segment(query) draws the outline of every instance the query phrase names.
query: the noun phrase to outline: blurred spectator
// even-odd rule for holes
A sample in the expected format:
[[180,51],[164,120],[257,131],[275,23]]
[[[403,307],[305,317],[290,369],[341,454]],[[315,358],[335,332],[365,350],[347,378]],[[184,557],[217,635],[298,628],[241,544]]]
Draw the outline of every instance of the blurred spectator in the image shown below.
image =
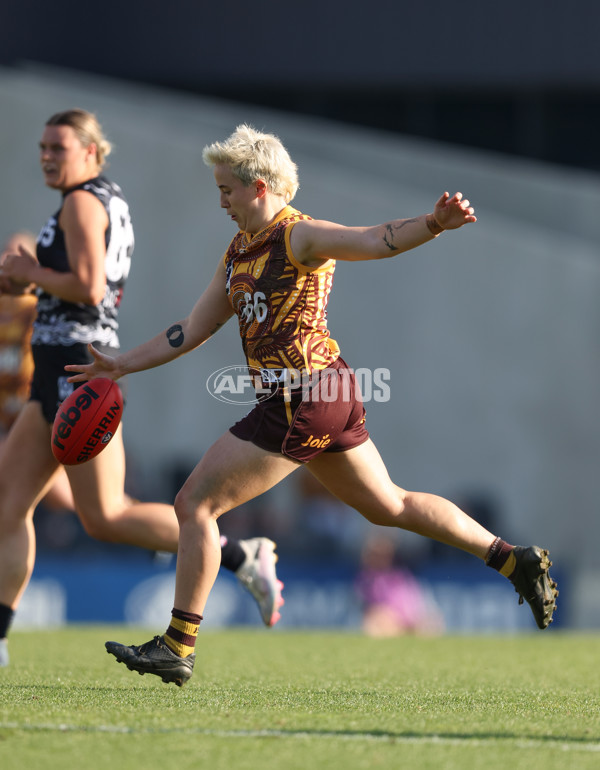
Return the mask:
[[375,637],[388,637],[406,634],[438,634],[444,632],[444,624],[441,612],[430,593],[424,588],[410,571],[398,563],[398,557],[394,540],[386,535],[379,535],[368,539],[363,548],[361,556],[361,570],[358,575],[355,585],[356,592],[363,606],[363,617],[362,628],[367,635]]

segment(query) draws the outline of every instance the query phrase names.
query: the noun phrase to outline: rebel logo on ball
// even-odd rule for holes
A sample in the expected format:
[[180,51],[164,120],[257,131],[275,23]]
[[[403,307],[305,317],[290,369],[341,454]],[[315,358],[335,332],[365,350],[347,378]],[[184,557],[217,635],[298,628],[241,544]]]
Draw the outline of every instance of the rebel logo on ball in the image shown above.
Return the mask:
[[76,399],[75,404],[69,407],[64,411],[59,412],[53,443],[62,450],[66,449],[63,442],[62,444],[59,439],[67,439],[71,434],[72,430],[77,424],[81,418],[81,414],[91,406],[93,402],[99,398],[99,394],[88,385],[84,385],[79,389],[80,393]]
[[110,441],[113,437],[122,417],[123,403],[122,391],[115,382],[106,378],[96,378],[79,387],[64,400],[56,414],[52,434],[52,451],[58,461],[68,465],[81,464],[95,457]]

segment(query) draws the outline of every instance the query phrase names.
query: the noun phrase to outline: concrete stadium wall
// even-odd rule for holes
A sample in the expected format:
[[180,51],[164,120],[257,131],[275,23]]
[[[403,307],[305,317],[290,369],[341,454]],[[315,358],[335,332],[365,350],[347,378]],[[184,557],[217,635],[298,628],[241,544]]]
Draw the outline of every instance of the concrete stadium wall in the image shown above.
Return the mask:
[[[587,586],[591,593],[569,610],[575,625],[600,624],[600,604],[582,609],[596,591],[586,578],[600,570],[597,477],[600,443],[598,328],[600,324],[600,264],[597,221],[600,199],[600,179],[592,175],[416,141],[258,109],[250,106],[195,98],[52,70],[0,70],[0,152],[4,182],[0,191],[1,238],[17,227],[37,230],[58,205],[58,196],[42,186],[36,148],[45,118],[57,110],[77,105],[97,112],[115,146],[108,174],[121,184],[131,204],[137,239],[132,271],[122,307],[122,344],[125,349],[154,335],[189,311],[235,231],[220,208],[211,172],[201,162],[203,145],[228,134],[241,121],[280,134],[300,168],[301,189],[294,204],[310,215],[351,224],[370,224],[429,211],[442,191],[461,189],[477,206],[478,223],[396,259],[375,264],[339,264],[329,310],[330,328],[350,366],[391,369],[391,403],[368,404],[368,427],[398,484],[465,500],[483,494],[498,507],[497,531],[512,542],[538,542],[552,549],[555,561],[571,571],[573,586]],[[246,409],[216,402],[206,391],[207,376],[222,366],[243,362],[234,320],[202,349],[164,368],[131,376],[125,424],[128,453],[153,492],[164,480],[165,468],[176,459],[194,460]],[[284,484],[278,493],[281,506],[294,506],[294,486]]]

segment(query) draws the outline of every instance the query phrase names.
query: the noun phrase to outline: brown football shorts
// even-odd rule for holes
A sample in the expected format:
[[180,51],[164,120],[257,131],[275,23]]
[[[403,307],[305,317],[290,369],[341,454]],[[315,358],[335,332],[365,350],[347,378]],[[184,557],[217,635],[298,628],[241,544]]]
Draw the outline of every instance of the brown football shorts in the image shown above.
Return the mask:
[[260,402],[243,418],[230,428],[230,432],[236,437],[253,443],[264,450],[283,454],[301,463],[306,463],[322,452],[337,452],[344,451],[364,443],[369,437],[365,424],[366,414],[354,373],[342,359],[338,358],[329,368],[314,373],[309,382],[298,388],[289,390],[281,386],[273,396]]

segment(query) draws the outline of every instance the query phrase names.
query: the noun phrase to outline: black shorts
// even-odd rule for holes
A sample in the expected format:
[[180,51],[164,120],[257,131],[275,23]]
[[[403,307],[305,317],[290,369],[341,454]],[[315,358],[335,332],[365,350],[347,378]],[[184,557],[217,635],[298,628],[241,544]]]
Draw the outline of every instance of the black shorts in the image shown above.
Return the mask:
[[[32,345],[32,350],[34,362],[34,373],[31,387],[30,400],[40,402],[43,414],[47,422],[52,424],[59,406],[81,383],[68,383],[67,378],[72,375],[64,370],[64,365],[69,364],[87,364],[93,360],[86,344],[78,343],[69,346]],[[109,355],[118,355],[118,349],[95,345],[98,350]],[[118,381],[125,398],[124,384],[123,380]]]
[[281,453],[299,462],[306,463],[322,452],[337,452],[344,451],[364,443],[370,437],[365,427],[366,414],[353,370],[349,369],[342,359],[338,359],[333,365],[322,371],[309,387],[286,393],[282,388],[273,396],[260,402],[245,417],[230,428],[230,432],[240,439],[250,441],[266,451]]

